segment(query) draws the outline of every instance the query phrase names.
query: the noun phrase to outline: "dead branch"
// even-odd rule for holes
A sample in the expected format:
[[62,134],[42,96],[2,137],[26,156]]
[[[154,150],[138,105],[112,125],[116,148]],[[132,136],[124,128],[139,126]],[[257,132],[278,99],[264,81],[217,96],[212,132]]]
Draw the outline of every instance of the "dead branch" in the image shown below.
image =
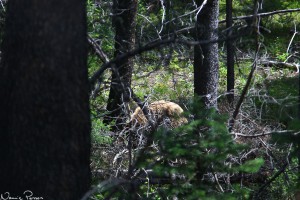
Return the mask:
[[109,68],[113,65],[114,65],[118,62],[122,61],[126,59],[150,50],[172,43],[176,41],[176,39],[175,34],[174,36],[164,40],[154,41],[156,42],[151,42],[142,47],[140,47],[126,53],[120,55],[116,57],[107,63],[103,64],[101,68],[94,73],[90,79],[90,84],[92,88],[97,81],[97,80],[102,74],[105,70]]
[[89,36],[87,36],[88,42],[93,48],[95,52],[100,59],[103,63],[108,63],[109,61],[108,57],[103,51],[101,48],[94,39]]
[[[300,11],[300,8],[295,8],[297,9],[290,9],[282,10],[278,10],[270,12],[262,13],[257,13],[256,16],[259,17],[265,17],[273,15],[285,13],[298,12]],[[252,18],[255,16],[253,15],[246,15],[248,16],[243,16],[235,17],[231,20],[236,20],[247,19]],[[219,21],[219,23],[224,23],[226,22],[225,18],[224,20]]]
[[271,67],[273,66],[277,68],[287,68],[289,69],[296,70],[296,73],[299,73],[299,70],[300,64],[294,63],[281,62],[277,61],[262,61],[260,64],[266,67]]
[[283,131],[275,131],[269,132],[258,134],[250,135],[239,133],[235,133],[233,132],[229,134],[242,137],[252,138],[261,137],[270,135],[275,134],[286,134],[295,133],[295,131],[289,130],[285,130]]
[[238,115],[242,104],[245,98],[249,88],[255,71],[257,66],[257,55],[259,50],[259,46],[256,52],[255,60],[251,68],[251,70],[248,76],[247,81],[242,91],[242,93],[239,99],[235,109],[231,118],[229,121],[229,129],[228,127],[229,132],[231,132],[234,126],[235,121]]

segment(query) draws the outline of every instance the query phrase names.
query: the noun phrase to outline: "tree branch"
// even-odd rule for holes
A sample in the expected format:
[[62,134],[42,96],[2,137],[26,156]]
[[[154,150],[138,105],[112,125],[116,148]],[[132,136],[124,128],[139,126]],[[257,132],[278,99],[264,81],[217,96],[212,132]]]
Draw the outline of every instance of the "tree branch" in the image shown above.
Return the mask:
[[87,36],[88,42],[93,48],[95,52],[101,60],[104,63],[108,63],[109,61],[108,57],[107,56],[103,51],[101,48],[94,39],[89,36]]
[[[295,8],[297,9],[293,9],[279,10],[270,12],[262,13],[257,13],[256,16],[259,17],[265,17],[277,14],[285,13],[298,12],[300,11],[300,8]],[[253,15],[246,15],[248,16],[244,16],[234,17],[233,20],[237,20],[246,19],[252,18],[255,16]],[[219,23],[224,23],[226,22],[225,18],[224,20],[220,20]]]
[[297,134],[297,132],[290,130],[286,130],[282,131],[277,131],[262,133],[260,134],[250,135],[238,133],[229,133],[232,135],[243,137],[252,138],[266,136],[274,134],[279,134],[277,133],[283,134],[287,134],[292,133]]
[[144,46],[133,50],[126,53],[120,55],[116,57],[107,63],[103,64],[101,68],[95,72],[91,78],[90,79],[90,84],[92,88],[94,84],[95,84],[97,80],[105,70],[111,67],[112,65],[131,57],[136,56],[134,55],[140,54],[146,51],[149,51],[156,48],[169,44],[175,42],[176,38],[175,36],[172,37],[165,40],[160,40],[153,42],[151,42]]

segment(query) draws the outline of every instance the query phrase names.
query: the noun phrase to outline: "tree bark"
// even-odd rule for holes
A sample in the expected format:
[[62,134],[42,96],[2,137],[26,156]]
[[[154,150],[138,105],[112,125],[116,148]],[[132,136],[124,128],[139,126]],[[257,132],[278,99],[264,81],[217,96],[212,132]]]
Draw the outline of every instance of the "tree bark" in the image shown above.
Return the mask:
[[[218,57],[218,43],[207,43],[209,44],[196,45],[194,49],[194,89],[195,95],[200,96],[206,108],[214,107],[217,108],[217,99],[218,77],[219,64]],[[217,31],[218,25],[219,5],[218,0],[209,0],[203,7],[203,8],[197,17],[196,28],[195,26],[196,31],[195,40],[218,40],[218,35]],[[200,0],[196,0],[198,6],[202,5],[206,1]]]
[[17,196],[25,198],[23,192],[30,190],[34,196],[38,196],[44,199],[80,199],[90,187],[90,129],[89,106],[89,87],[87,71],[87,47],[85,2],[80,0],[9,0],[7,7],[7,14],[0,72],[0,163],[0,195],[9,192],[11,197]]
[[[122,121],[124,116],[122,110],[122,104],[129,101],[130,97],[130,89],[132,74],[133,65],[132,58],[127,58],[120,62],[116,62],[114,66],[113,65],[111,84],[109,97],[107,107],[107,109],[110,113],[105,117],[104,122],[109,123],[116,119],[116,124],[115,128],[121,128]],[[135,42],[135,30],[136,22],[137,4],[137,0],[113,0],[113,10],[114,14],[113,19],[113,25],[115,28],[115,51],[114,56],[116,57],[129,51],[133,49]]]

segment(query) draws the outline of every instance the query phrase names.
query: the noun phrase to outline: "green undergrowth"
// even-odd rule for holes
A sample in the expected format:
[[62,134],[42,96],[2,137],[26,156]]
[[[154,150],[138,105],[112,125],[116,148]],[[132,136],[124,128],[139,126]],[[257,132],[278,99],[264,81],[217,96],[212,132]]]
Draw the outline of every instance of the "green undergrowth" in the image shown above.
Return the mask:
[[267,79],[265,82],[265,90],[261,90],[257,95],[253,97],[255,99],[256,105],[258,109],[261,113],[262,120],[268,120],[277,121],[282,124],[287,125],[289,121],[297,117],[298,109],[298,93],[299,89],[298,84],[298,75],[293,77],[285,77],[273,79]]

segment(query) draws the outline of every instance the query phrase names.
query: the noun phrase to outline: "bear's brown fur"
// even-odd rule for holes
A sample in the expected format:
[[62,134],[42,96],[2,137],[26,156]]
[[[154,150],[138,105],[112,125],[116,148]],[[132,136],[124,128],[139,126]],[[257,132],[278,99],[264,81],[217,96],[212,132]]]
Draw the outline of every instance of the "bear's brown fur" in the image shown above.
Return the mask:
[[[174,128],[187,123],[188,122],[186,118],[182,116],[183,114],[183,109],[177,104],[173,102],[162,100],[158,101],[156,101],[150,104],[148,107],[151,116],[159,125],[163,124],[165,119],[169,119],[169,127]],[[147,125],[148,120],[147,119],[142,111],[140,107],[137,107],[134,112],[131,116],[131,120],[130,121],[132,126],[137,127],[139,127]]]

